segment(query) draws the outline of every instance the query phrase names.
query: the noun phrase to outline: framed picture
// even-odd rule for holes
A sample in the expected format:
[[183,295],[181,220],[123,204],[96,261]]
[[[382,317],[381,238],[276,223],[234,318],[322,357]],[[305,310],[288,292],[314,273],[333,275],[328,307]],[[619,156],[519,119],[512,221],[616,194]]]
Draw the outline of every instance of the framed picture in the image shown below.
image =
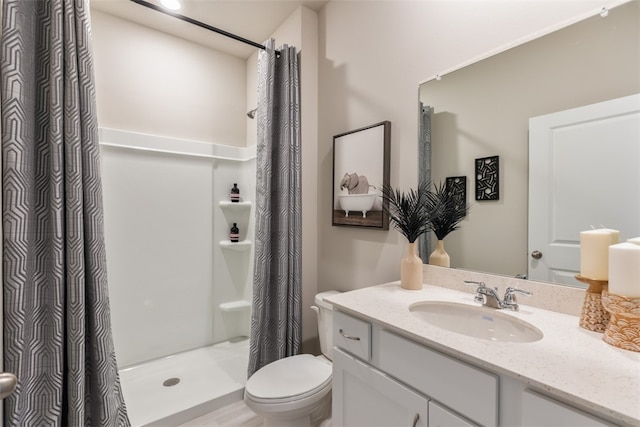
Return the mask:
[[475,199],[480,201],[485,200],[499,200],[499,156],[491,156],[482,158],[475,159],[475,178],[476,186]]
[[449,191],[453,191],[454,197],[456,201],[455,203],[457,208],[460,206],[466,206],[466,176],[458,176],[456,177],[447,177],[445,182],[446,187],[445,188]]
[[382,208],[382,185],[389,185],[390,153],[390,142],[391,124],[388,120],[373,125],[334,136],[333,141],[333,175],[332,226],[348,226],[365,227],[383,230],[389,230],[389,220]]

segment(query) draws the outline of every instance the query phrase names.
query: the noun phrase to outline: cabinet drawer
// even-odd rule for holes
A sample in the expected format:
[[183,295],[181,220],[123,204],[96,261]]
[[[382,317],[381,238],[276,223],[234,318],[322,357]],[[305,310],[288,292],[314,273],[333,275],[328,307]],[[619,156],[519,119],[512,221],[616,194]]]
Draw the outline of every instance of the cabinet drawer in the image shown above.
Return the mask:
[[475,422],[485,426],[498,426],[498,377],[443,354],[430,349],[387,331],[382,331],[380,335],[379,352],[379,368],[403,382],[411,386]]
[[522,412],[522,427],[552,426],[569,426],[592,427],[603,427],[612,425],[561,403],[528,390],[523,391]]
[[357,357],[366,361],[371,361],[371,324],[367,322],[350,316],[338,311],[334,311],[334,327],[333,334],[334,346],[340,348]]

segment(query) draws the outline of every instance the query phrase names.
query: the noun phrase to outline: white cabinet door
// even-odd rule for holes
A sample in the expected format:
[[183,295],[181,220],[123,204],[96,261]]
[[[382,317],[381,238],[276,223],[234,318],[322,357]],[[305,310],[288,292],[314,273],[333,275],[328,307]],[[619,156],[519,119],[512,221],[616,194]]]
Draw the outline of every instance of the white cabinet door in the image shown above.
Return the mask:
[[469,422],[432,401],[429,401],[429,421],[428,423],[429,427],[475,427],[476,425]]
[[612,425],[584,413],[568,406],[530,391],[524,391],[522,405],[522,427],[538,427],[542,426],[549,427],[603,427]]
[[481,425],[494,427],[499,425],[498,418],[498,405],[499,387],[498,376],[492,374],[388,331],[382,330],[379,335],[378,346],[378,368],[423,394]]
[[334,347],[333,360],[333,404],[332,427],[359,427],[428,427],[428,399],[395,381],[383,373],[339,350]]

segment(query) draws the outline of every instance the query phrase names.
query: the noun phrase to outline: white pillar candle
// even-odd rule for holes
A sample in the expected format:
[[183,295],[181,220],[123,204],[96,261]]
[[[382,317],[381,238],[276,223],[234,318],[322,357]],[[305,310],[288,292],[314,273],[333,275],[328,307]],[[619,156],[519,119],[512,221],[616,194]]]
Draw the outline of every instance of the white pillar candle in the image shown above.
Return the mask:
[[636,237],[634,238],[628,239],[627,242],[632,243],[638,245],[640,245],[640,237]]
[[603,230],[610,233],[611,237],[611,244],[615,244],[620,243],[620,231],[618,230],[608,229],[604,228],[601,230]]
[[619,231],[606,229],[591,230],[580,232],[580,274],[584,277],[596,280],[608,280],[608,272],[609,268],[608,264],[609,254],[608,250],[610,245],[619,241]]
[[634,298],[640,298],[640,245],[626,242],[618,244],[609,247],[609,292],[618,295]]

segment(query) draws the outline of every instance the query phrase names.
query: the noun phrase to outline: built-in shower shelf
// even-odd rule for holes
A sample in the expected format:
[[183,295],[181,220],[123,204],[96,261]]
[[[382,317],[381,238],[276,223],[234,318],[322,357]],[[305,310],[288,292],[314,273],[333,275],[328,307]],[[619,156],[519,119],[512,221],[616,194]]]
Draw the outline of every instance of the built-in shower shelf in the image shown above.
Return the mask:
[[240,251],[244,251],[250,249],[251,245],[251,241],[247,240],[245,240],[238,242],[232,242],[229,240],[223,240],[219,242],[219,246],[223,249],[233,250]]
[[243,300],[239,300],[237,301],[232,301],[220,304],[219,307],[222,311],[229,312],[242,311],[251,309],[251,302]]
[[249,201],[233,202],[226,200],[219,202],[219,206],[223,209],[236,209],[240,210],[245,209],[250,209],[252,203]]

